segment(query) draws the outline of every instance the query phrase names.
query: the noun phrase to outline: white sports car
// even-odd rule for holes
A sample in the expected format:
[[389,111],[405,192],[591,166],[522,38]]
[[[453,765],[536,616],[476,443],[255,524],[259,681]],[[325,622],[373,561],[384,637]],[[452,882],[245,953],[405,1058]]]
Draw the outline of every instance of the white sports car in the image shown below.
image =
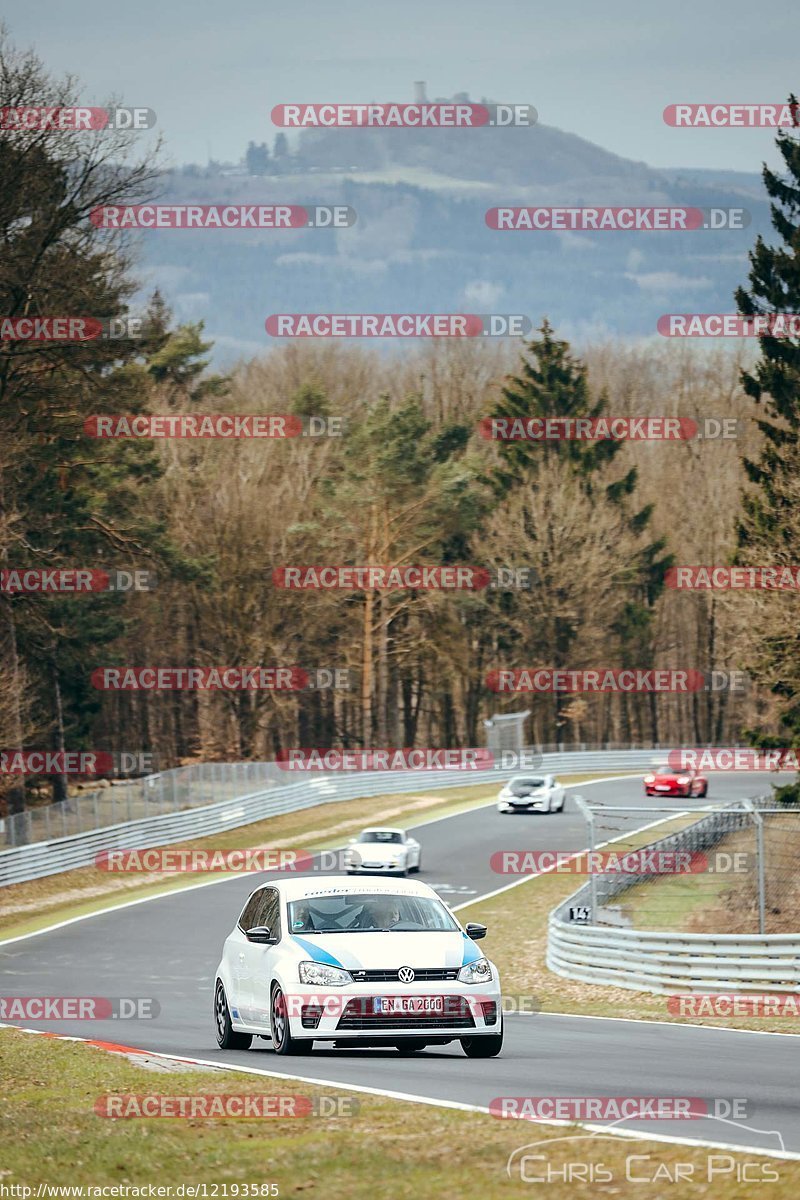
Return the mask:
[[521,775],[512,778],[499,792],[497,802],[498,811],[502,813],[521,811],[559,812],[563,811],[565,802],[565,790],[553,775],[525,776]]
[[411,872],[419,872],[421,868],[421,845],[402,829],[386,827],[364,829],[356,839],[351,839],[348,848],[344,854],[344,865],[348,874],[380,874],[384,873],[403,876]]
[[503,1040],[501,993],[497,969],[473,944],[486,935],[486,927],[473,922],[463,926],[431,888],[421,882],[385,880],[354,881],[345,876],[269,881],[250,896],[226,943],[216,974],[214,1008],[217,1044],[223,1049],[248,1049],[254,1036],[272,1039],[274,1051],[281,1055],[309,1053],[315,1041],[333,1042],[335,1046],[393,1045],[403,1054],[458,1040],[467,1056],[481,1058],[499,1055]]

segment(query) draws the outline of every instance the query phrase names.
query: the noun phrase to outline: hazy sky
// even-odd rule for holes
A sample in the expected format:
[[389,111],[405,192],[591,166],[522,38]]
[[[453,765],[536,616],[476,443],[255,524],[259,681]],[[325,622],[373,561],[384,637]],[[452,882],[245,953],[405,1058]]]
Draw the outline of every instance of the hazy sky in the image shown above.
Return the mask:
[[540,121],[580,135],[616,153],[657,166],[693,166],[757,171],[764,157],[772,161],[774,133],[766,130],[679,130],[663,125],[662,108],[672,102],[777,102],[797,85],[797,11],[791,6],[754,6],[751,0],[675,0],[667,6],[641,0],[405,0],[178,0],[143,0],[127,5],[101,0],[36,0],[26,9],[19,5],[5,15],[14,41],[34,47],[54,72],[74,71],[84,81],[86,102],[100,102],[111,93],[156,110],[168,153],[174,161],[238,160],[248,140],[273,140],[270,108],[284,101],[412,100],[413,80],[426,79],[430,96],[459,92],[537,106]]

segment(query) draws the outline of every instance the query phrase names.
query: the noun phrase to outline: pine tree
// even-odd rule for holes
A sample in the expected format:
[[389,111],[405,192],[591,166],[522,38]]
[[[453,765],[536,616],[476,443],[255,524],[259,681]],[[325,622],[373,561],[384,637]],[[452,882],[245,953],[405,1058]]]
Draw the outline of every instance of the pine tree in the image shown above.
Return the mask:
[[[745,459],[744,465],[751,487],[743,496],[743,514],[738,527],[737,561],[748,565],[800,563],[800,532],[797,527],[798,485],[800,466],[800,339],[765,336],[760,339],[760,357],[754,369],[742,372],[742,387],[760,409],[756,422],[764,438],[758,459]],[[764,166],[762,176],[770,201],[771,223],[781,242],[771,247],[759,236],[750,255],[749,285],[738,289],[735,296],[740,314],[750,316],[800,312],[800,139],[794,131],[780,131],[775,141],[785,167],[781,174]],[[757,622],[749,666],[751,675],[769,687],[776,700],[781,730],[775,737],[757,729],[749,732],[756,745],[800,746],[800,630],[793,610],[789,610],[778,596],[767,599],[762,621]],[[785,801],[800,802],[800,783],[779,791]],[[798,113],[794,95],[789,100],[797,127]]]
[[[612,467],[623,443],[607,439],[593,441],[572,440],[498,441],[497,448],[498,463],[487,478],[499,501],[525,485],[547,490],[548,472],[555,461],[568,463],[586,495],[598,502],[622,507],[626,515],[627,526],[637,545],[632,558],[623,561],[609,545],[609,569],[631,593],[609,633],[613,634],[621,657],[620,666],[651,667],[653,606],[664,585],[664,576],[674,557],[665,553],[666,541],[662,537],[647,543],[643,539],[652,515],[652,505],[635,509],[636,467],[619,475]],[[546,318],[535,337],[526,347],[520,372],[502,390],[502,399],[492,408],[488,418],[522,419],[531,418],[599,418],[607,413],[608,398],[604,392],[592,400],[587,369],[571,352],[568,342],[558,339]],[[567,668],[577,631],[568,612],[555,615],[549,665]],[[555,733],[559,742],[563,735],[565,697],[555,693]],[[514,596],[498,595],[496,603],[500,611],[514,607]],[[651,706],[650,723],[652,739],[658,740],[657,711]]]

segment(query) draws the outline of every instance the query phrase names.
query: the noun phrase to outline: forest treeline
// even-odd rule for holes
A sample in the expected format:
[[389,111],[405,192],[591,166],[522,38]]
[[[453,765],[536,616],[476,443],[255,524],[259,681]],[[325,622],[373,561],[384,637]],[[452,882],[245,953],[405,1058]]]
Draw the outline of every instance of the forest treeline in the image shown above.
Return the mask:
[[[147,571],[158,580],[155,590],[77,595],[0,592],[0,741],[4,747],[148,752],[162,768],[193,760],[264,759],[296,746],[461,746],[485,744],[483,721],[494,713],[530,710],[529,742],[724,744],[747,737],[789,741],[797,721],[793,644],[797,637],[796,596],[734,591],[679,592],[665,585],[674,564],[800,563],[796,492],[798,349],[791,343],[689,345],[675,341],[568,345],[545,320],[528,344],[492,340],[416,342],[387,353],[340,343],[293,342],[218,376],[208,369],[209,345],[201,325],[176,327],[160,294],[149,302],[141,337],[80,342],[0,342],[0,566],[2,570],[80,568]],[[0,141],[0,310],[7,317],[83,314],[107,320],[126,315],[137,285],[131,247],[93,225],[88,214],[99,205],[150,197],[158,186],[158,166],[135,158],[134,138],[20,132]],[[675,669],[748,673],[745,693],[497,695],[486,683],[492,671],[527,667]],[[303,564],[470,565],[531,570],[530,589],[291,591],[275,585],[276,568]],[[682,441],[500,442],[480,436],[484,418],[602,416],[736,418],[738,437]],[[287,667],[345,673],[349,686],[292,691],[102,691],[91,674],[103,666]],[[100,439],[85,433],[92,415],[284,414],[341,427],[341,435],[262,439]],[[786,288],[798,290],[798,152],[795,138],[780,135],[788,176],[771,184],[783,257],[757,242],[739,311],[789,311]],[[19,52],[0,42],[0,105],[74,103],[70,84],[51,80],[34,55]],[[9,809],[20,810],[34,780],[10,775],[3,784]],[[55,775],[52,798],[64,798],[66,780]]]

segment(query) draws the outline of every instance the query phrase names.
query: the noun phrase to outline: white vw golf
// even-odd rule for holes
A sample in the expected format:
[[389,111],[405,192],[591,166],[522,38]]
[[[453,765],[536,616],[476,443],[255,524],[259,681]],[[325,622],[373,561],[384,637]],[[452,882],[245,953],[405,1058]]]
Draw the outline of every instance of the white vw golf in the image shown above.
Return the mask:
[[464,928],[431,888],[417,880],[355,880],[345,876],[270,881],[252,893],[226,942],[216,975],[214,1007],[217,1043],[223,1049],[248,1049],[254,1036],[272,1039],[274,1051],[281,1055],[310,1053],[315,1041],[333,1042],[338,1047],[394,1045],[402,1054],[458,1040],[468,1057],[493,1057],[501,1051],[503,1035],[500,983],[496,967],[473,945],[486,934],[486,926],[469,922]]

